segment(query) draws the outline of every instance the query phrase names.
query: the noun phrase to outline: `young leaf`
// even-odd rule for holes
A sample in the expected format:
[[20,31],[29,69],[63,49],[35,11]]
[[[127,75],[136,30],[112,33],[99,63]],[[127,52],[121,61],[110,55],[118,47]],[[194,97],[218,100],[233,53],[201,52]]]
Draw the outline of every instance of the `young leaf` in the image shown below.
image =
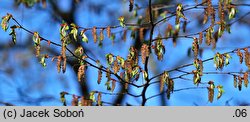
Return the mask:
[[125,21],[123,16],[120,16],[118,19],[120,23],[120,26],[124,28],[125,26]]
[[106,89],[110,91],[111,89],[110,85],[110,81],[107,81],[105,84],[105,86],[108,88]]
[[40,54],[40,47],[41,49],[40,44],[41,39],[38,33],[39,32],[34,32],[33,39],[33,40],[35,44],[34,44],[36,51],[36,56],[38,57]]
[[217,86],[218,92],[217,99],[220,99],[223,93],[224,93],[223,86],[219,85]]
[[71,25],[71,29],[72,29],[70,33],[71,34],[73,35],[74,40],[77,40],[78,28],[77,30],[78,27],[73,23],[69,24]]
[[2,17],[1,26],[4,31],[6,31],[8,29],[8,25],[9,21],[12,17],[12,15],[8,13],[7,14],[6,16]]
[[75,55],[79,57],[83,56],[84,50],[82,46],[79,46],[75,51]]
[[81,37],[82,37],[82,41],[88,43],[88,39],[86,35],[84,34],[86,30],[82,30],[80,33]]
[[17,28],[21,28],[19,26],[13,25],[15,26],[11,26],[11,32],[12,33],[8,34],[12,36],[12,41],[15,45],[16,43],[16,34],[15,29]]
[[67,34],[68,29],[69,31],[69,27],[67,23],[63,22],[61,25],[60,30],[60,36],[62,40]]
[[65,95],[66,95],[70,94],[66,92],[60,92],[60,99],[63,104],[63,106],[64,106],[68,105],[66,103]]
[[46,64],[45,59],[48,58],[48,55],[43,55],[40,59],[40,64],[44,67],[46,67]]
[[91,91],[89,94],[89,98],[92,102],[96,102],[95,97],[95,95],[96,91]]
[[106,57],[105,55],[108,65],[111,65],[113,63],[114,59],[113,58],[113,54],[109,53],[110,54],[106,54]]

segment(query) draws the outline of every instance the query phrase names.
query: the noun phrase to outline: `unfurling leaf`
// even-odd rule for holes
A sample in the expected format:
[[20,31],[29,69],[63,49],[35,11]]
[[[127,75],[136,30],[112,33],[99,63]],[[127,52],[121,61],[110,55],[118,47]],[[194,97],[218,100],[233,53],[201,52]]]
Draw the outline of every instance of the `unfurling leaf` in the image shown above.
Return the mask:
[[65,39],[66,34],[67,36],[67,32],[69,29],[69,27],[67,23],[62,23],[60,29],[60,36],[62,41],[64,37]]
[[102,97],[102,93],[100,92],[98,92],[97,103],[98,106],[102,106],[102,100],[101,102]]
[[214,98],[214,87],[215,89],[214,82],[213,81],[209,81],[209,83],[208,81],[209,87],[207,87],[208,91],[208,99],[210,103],[212,103]]
[[248,87],[249,80],[248,79],[248,72],[245,72],[243,78],[244,82],[244,86],[247,87]]
[[157,38],[159,39],[155,41],[154,49],[156,56],[157,54],[157,59],[159,60],[163,60],[163,56],[165,53],[165,46],[164,46],[161,38],[161,34],[160,36],[159,34]]
[[112,79],[111,78],[112,82],[111,92],[113,92],[116,86],[116,80]]
[[33,39],[34,44],[36,51],[36,56],[38,57],[40,54],[40,47],[41,49],[40,44],[41,39],[38,33],[39,32],[34,32]]
[[84,34],[86,30],[82,30],[80,33],[81,37],[82,37],[82,41],[88,43],[88,39],[86,35]]
[[40,64],[44,67],[46,67],[46,64],[45,59],[49,57],[47,54],[45,55],[43,55],[40,59]]
[[69,24],[71,25],[71,30],[70,34],[72,34],[75,41],[76,40],[77,41],[78,27],[73,23]]
[[15,26],[11,26],[11,32],[12,33],[8,34],[12,36],[12,41],[15,45],[16,43],[16,34],[15,29],[17,28],[21,28],[19,26],[13,25]]
[[110,85],[110,81],[107,81],[105,84],[105,86],[108,88],[106,89],[110,91],[111,89]]
[[141,54],[142,62],[144,65],[146,58],[147,57],[148,57],[150,52],[149,51],[149,46],[148,45],[144,43],[141,47]]
[[95,97],[95,95],[96,91],[91,91],[89,94],[89,98],[92,102],[96,102]]
[[122,57],[118,56],[116,58],[121,65],[122,69],[126,68],[125,67],[125,61]]
[[166,71],[164,71],[162,75],[160,77],[160,92],[162,92],[164,88],[164,84],[167,83],[169,83],[169,79],[170,81],[169,77],[169,73]]
[[84,50],[82,46],[79,46],[75,51],[75,55],[79,57],[83,56]]
[[12,15],[8,13],[7,14],[6,16],[2,17],[1,26],[4,31],[6,31],[7,30],[9,26],[8,25],[9,21],[12,17]]
[[143,76],[144,80],[147,80],[148,76],[147,72],[143,70]]
[[192,73],[194,74],[193,79],[194,86],[195,85],[197,85],[198,86],[201,81],[201,75],[199,71],[195,70],[193,70]]
[[66,92],[60,92],[60,99],[63,104],[63,106],[64,106],[68,105],[66,103],[65,95],[66,95],[70,94]]
[[220,99],[223,93],[224,93],[223,86],[219,85],[217,86],[218,92],[217,99]]
[[111,65],[113,63],[114,59],[113,58],[113,54],[109,53],[110,54],[106,54],[106,57],[105,55],[108,65]]
[[120,23],[121,28],[122,27],[125,27],[125,21],[123,16],[120,16],[118,19]]
[[230,11],[228,17],[229,15],[229,20],[233,19],[234,18],[236,13],[236,9],[233,7],[231,7]]
[[233,58],[227,53],[222,56],[226,57],[225,63],[226,67],[229,63],[229,59]]

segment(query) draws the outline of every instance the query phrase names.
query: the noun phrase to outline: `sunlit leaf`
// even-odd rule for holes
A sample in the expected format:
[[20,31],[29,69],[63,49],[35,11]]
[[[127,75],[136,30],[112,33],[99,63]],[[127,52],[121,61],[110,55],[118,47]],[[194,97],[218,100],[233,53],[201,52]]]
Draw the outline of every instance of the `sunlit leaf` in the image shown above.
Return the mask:
[[120,23],[121,28],[122,27],[125,27],[125,21],[123,16],[120,16],[118,19]]
[[9,21],[12,17],[12,15],[8,13],[7,14],[6,16],[2,17],[1,26],[4,31],[6,31],[7,30],[9,26],[8,27]]

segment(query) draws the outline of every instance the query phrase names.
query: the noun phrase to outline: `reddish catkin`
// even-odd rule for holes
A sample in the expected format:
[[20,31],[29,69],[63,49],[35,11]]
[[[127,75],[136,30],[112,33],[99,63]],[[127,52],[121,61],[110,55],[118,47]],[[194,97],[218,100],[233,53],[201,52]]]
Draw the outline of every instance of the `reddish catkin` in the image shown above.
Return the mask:
[[120,68],[120,64],[119,66],[118,61],[117,59],[114,61],[113,70],[115,74],[119,72]]
[[78,80],[80,83],[81,81],[84,77],[85,75],[86,65],[81,65],[78,69],[78,74],[77,72]]
[[242,88],[242,77],[240,76],[238,76],[238,88],[240,92]]
[[92,34],[94,41],[95,44],[97,41],[97,34],[96,27],[95,25],[92,29]]
[[116,86],[116,80],[112,79],[112,83],[111,92],[113,92]]
[[108,38],[112,37],[111,36],[111,27],[109,25],[106,29]]
[[193,45],[192,49],[194,53],[194,58],[197,59],[198,54],[199,50],[198,39],[195,37],[193,38],[193,42],[192,47]]
[[140,41],[143,41],[144,39],[144,28],[140,28],[139,31],[139,37]]
[[127,30],[124,30],[122,39],[125,43],[126,42],[127,36]]
[[62,58],[63,57],[59,56],[57,58],[57,70],[59,74],[61,70],[61,64]]
[[104,29],[101,29],[100,34],[100,41],[103,41],[104,39],[104,33],[103,35]]
[[200,74],[202,77],[203,73],[203,64],[202,60],[198,59],[198,61],[200,68]]
[[242,64],[243,60],[243,54],[240,50],[239,48],[237,51],[237,54],[239,58],[240,64]]
[[233,75],[234,79],[234,87],[237,88],[237,76],[235,75]]
[[250,55],[248,49],[249,48],[246,48],[244,49],[245,53],[245,64],[248,68],[249,70],[250,68]]
[[141,47],[141,53],[142,63],[145,64],[146,57],[150,56],[149,55],[149,46],[148,45],[144,43]]
[[62,70],[64,74],[66,70],[66,59],[67,61],[66,56],[66,44],[63,40],[62,42],[61,55],[62,57],[63,63]]
[[244,86],[247,87],[248,87],[248,82],[249,84],[248,77],[248,72],[245,72],[243,77],[244,81]]
[[73,106],[78,106],[78,96],[74,95],[72,95],[72,99],[71,104]]
[[203,40],[203,32],[200,32],[199,35],[199,45],[201,45]]
[[98,95],[97,100],[98,106],[101,106],[102,104],[102,100],[101,102],[102,97],[102,93],[100,92],[98,92]]
[[164,89],[164,83],[165,77],[163,73],[160,78],[160,93],[162,93]]
[[[97,83],[100,84],[102,79],[102,71],[100,70],[98,70],[98,76]],[[102,68],[102,67],[103,66],[99,67]]]

